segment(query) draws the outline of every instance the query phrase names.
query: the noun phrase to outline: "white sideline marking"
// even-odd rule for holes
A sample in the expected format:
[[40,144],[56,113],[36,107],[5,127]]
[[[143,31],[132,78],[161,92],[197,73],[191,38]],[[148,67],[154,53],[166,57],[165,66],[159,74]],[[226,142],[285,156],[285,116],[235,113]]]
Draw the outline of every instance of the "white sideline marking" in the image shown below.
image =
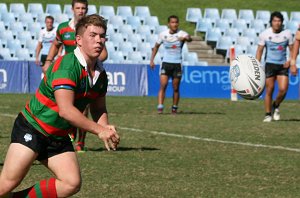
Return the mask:
[[[190,139],[203,141],[208,142],[213,142],[225,144],[229,144],[246,146],[260,148],[264,148],[282,150],[291,151],[300,153],[300,149],[281,146],[266,145],[260,144],[256,144],[244,142],[227,141],[214,139],[208,138],[197,137],[197,136],[184,135],[169,133],[161,131],[145,130],[133,128],[123,127],[119,127],[117,128],[129,131],[144,133],[150,133],[156,135],[160,135],[173,137]],[[0,116],[7,117],[16,118],[16,115],[0,113]]]
[[256,144],[244,142],[227,141],[214,139],[209,138],[205,138],[187,135],[182,135],[170,133],[159,131],[145,130],[132,128],[122,127],[117,127],[120,129],[137,132],[144,133],[151,133],[151,134],[167,136],[182,138],[197,140],[209,142],[213,142],[225,144],[229,144],[247,146],[251,147],[264,148],[273,149],[291,151],[296,152],[300,152],[300,149],[281,146],[274,146],[270,145]]

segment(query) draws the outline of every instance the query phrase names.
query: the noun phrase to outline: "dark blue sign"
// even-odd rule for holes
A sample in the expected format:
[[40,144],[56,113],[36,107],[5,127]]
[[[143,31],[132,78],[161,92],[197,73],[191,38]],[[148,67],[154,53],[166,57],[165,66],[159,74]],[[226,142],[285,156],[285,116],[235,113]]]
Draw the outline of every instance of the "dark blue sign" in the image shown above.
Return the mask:
[[31,93],[35,93],[35,92],[39,86],[40,83],[43,76],[42,70],[40,66],[35,64],[35,62],[31,61],[27,63],[29,63],[29,92]]

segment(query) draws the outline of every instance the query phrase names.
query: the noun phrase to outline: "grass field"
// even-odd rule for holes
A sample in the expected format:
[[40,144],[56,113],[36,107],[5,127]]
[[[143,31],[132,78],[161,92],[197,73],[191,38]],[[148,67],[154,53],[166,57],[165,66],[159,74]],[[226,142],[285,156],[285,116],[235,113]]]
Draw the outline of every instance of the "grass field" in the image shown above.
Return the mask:
[[[156,98],[146,97],[107,97],[110,122],[118,126],[121,137],[121,142],[118,152],[104,152],[102,143],[92,135],[88,135],[87,140],[88,152],[78,155],[82,171],[83,181],[82,189],[75,197],[95,198],[100,197],[273,197],[298,197],[300,192],[300,146],[299,135],[300,109],[298,101],[287,101],[281,107],[282,122],[263,123],[263,101],[245,101],[231,102],[227,100],[205,99],[182,99],[180,113],[175,116],[166,111],[164,115],[157,115],[155,110]],[[15,116],[23,107],[31,95],[13,94],[0,94],[0,121],[1,125],[0,136],[0,169],[2,168],[11,130]],[[18,189],[27,187],[39,180],[51,176],[42,165],[36,162],[26,178]],[[170,106],[170,98],[166,102],[166,106]]]
[[[285,11],[297,11],[299,6],[299,0],[258,0],[254,1],[238,0],[197,0],[100,0],[102,1],[94,0],[89,0],[89,4],[94,4],[99,8],[100,5],[110,5],[114,6],[116,11],[117,6],[127,5],[132,7],[137,6],[149,6],[152,15],[158,16],[161,24],[166,24],[167,17],[174,14],[178,15],[181,20],[181,28],[187,31],[192,35],[196,25],[189,23],[185,21],[186,11],[188,7],[192,7],[201,8],[203,13],[205,8],[219,8],[221,14],[221,9],[226,8],[233,8],[237,10],[242,9],[265,10],[276,11],[274,10]],[[1,2],[6,3],[25,3],[26,6],[29,3],[40,3],[44,4],[44,11],[47,3],[70,4],[71,0],[66,1],[56,0],[49,0],[51,1],[43,0],[1,0]]]

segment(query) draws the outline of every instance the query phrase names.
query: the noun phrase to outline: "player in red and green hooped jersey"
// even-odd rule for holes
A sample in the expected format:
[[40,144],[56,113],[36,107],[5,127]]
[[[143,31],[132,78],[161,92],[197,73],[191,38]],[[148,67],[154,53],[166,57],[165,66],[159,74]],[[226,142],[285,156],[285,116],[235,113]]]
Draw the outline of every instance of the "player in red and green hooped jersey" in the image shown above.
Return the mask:
[[[47,60],[44,67],[42,68],[45,74],[45,72],[49,66],[53,59],[57,54],[60,47],[60,46],[64,45],[65,49],[65,52],[68,53],[73,52],[76,47],[75,34],[75,28],[74,28],[76,24],[79,19],[86,15],[88,8],[88,1],[86,0],[72,0],[72,8],[74,17],[70,21],[64,22],[59,25],[57,29],[57,33],[56,38],[53,42],[53,43],[49,51],[49,53],[47,57]],[[84,152],[85,150],[85,142],[86,132],[80,129],[76,129],[70,133],[72,140],[75,140],[77,131],[78,131],[77,143],[76,143],[75,147],[78,152]],[[99,57],[100,60],[103,61],[107,58],[107,52],[105,47],[104,49]],[[84,112],[84,115],[88,116],[89,107],[88,109],[88,106]]]
[[[18,116],[15,121],[11,136],[11,140],[0,177],[0,197],[54,198],[59,197],[68,197],[80,191],[81,181],[79,164],[71,142],[68,136],[68,132],[74,127],[82,128],[98,136],[105,144],[106,150],[116,149],[120,139],[114,126],[109,124],[105,100],[105,96],[108,80],[104,69],[98,58],[104,47],[106,34],[106,24],[103,18],[98,15],[90,15],[79,20],[76,26],[76,37],[77,47],[74,52],[61,57],[53,64],[49,68],[35,95]],[[54,174],[53,178],[43,180],[32,186],[24,190],[17,192],[12,192],[21,182],[29,170],[32,164],[37,159],[44,165]],[[88,103],[93,107],[91,112],[94,121],[88,119],[82,113]]]

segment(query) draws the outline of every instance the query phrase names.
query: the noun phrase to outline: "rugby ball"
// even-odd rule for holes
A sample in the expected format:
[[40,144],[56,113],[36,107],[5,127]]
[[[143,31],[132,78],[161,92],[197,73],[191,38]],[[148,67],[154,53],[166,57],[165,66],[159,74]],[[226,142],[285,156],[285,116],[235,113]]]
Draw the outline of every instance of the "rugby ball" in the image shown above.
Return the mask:
[[231,62],[230,69],[230,78],[232,87],[234,88],[241,97],[245,99],[252,100],[257,99],[263,92],[265,85],[265,73],[259,61],[254,57],[250,55],[239,55]]

